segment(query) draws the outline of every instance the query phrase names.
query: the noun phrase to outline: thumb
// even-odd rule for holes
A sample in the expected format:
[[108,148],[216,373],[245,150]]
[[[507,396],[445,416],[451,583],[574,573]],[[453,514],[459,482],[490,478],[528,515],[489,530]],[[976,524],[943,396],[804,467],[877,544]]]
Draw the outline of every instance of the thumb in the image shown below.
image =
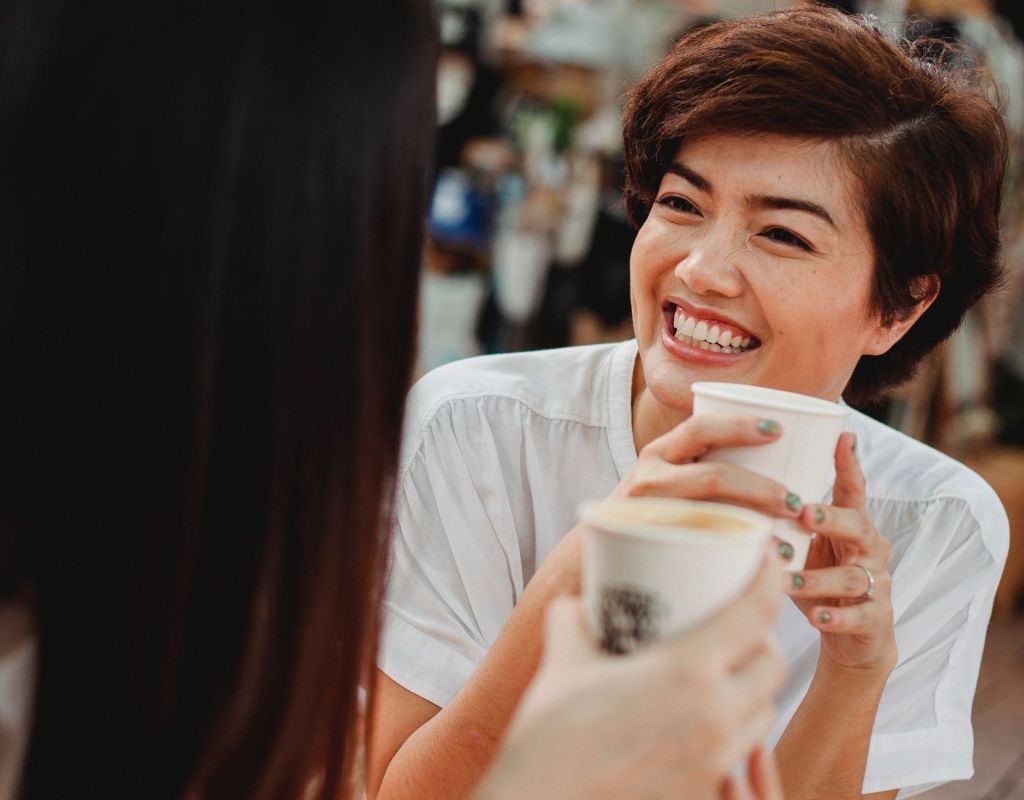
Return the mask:
[[596,648],[587,630],[582,602],[577,598],[563,595],[556,598],[549,604],[546,614],[544,649],[544,661],[555,662],[561,667],[591,658],[596,654]]

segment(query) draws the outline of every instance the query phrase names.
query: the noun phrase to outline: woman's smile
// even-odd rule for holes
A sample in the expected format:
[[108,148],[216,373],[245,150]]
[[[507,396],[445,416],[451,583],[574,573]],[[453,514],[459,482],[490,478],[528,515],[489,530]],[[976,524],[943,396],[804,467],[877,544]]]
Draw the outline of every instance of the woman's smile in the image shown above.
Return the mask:
[[760,346],[760,340],[753,334],[732,320],[723,318],[722,314],[695,307],[678,300],[671,300],[664,305],[665,337],[666,347],[683,358],[694,358],[709,364],[730,364],[738,357],[748,353]]

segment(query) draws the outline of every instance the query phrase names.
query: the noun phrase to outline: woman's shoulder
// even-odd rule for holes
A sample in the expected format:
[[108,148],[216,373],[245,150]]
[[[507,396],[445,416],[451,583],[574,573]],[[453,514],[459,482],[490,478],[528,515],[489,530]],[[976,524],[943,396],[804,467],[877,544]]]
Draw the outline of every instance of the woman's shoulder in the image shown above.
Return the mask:
[[479,407],[481,403],[496,402],[518,405],[536,415],[554,419],[572,419],[596,425],[603,424],[606,414],[602,401],[613,375],[615,362],[625,362],[628,355],[635,352],[635,344],[631,342],[571,347],[514,353],[480,356],[450,363],[433,370],[418,380],[409,393],[406,416],[407,433],[426,422],[443,408],[455,405]]
[[858,436],[857,451],[865,477],[869,504],[895,515],[907,514],[924,519],[962,520],[977,533],[995,558],[1004,557],[1008,541],[1008,520],[1000,498],[984,478],[967,466],[946,454],[859,412],[851,411],[848,428]]

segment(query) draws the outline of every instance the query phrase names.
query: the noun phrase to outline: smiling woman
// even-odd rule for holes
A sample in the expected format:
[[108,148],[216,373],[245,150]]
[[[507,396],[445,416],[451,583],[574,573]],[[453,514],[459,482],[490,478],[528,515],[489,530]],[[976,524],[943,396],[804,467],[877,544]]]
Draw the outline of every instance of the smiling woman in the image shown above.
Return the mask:
[[[711,25],[690,32],[631,92],[624,120],[627,208],[639,231],[629,263],[635,342],[474,359],[430,373],[414,388],[408,408],[381,656],[373,788],[383,797],[457,796],[483,769],[538,658],[540,613],[554,595],[578,591],[581,532],[573,517],[580,501],[599,496],[661,495],[731,502],[799,522],[816,534],[805,568],[792,573],[789,603],[775,629],[791,668],[772,736],[788,799],[908,796],[972,773],[971,704],[989,611],[1008,545],[1006,516],[992,490],[968,469],[852,410],[834,456],[835,479],[829,496],[799,498],[784,486],[734,466],[700,461],[707,448],[771,442],[780,427],[772,420],[691,414],[693,381],[716,380],[780,388],[830,400],[870,401],[909,377],[922,357],[953,331],[969,307],[1000,281],[998,215],[1006,156],[1006,131],[964,54],[892,39],[867,20],[814,6]],[[657,756],[657,742],[631,743]]]

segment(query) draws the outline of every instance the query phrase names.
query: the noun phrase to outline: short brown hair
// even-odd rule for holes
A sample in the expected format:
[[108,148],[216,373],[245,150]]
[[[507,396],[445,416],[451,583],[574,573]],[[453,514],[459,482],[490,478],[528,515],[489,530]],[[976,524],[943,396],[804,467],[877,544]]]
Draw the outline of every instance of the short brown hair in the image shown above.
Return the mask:
[[918,303],[922,276],[939,276],[942,288],[929,309],[887,354],[862,357],[843,395],[853,404],[866,404],[909,378],[922,358],[956,329],[969,307],[1001,281],[999,215],[1008,141],[1001,116],[981,87],[982,74],[964,53],[934,42],[909,42],[888,35],[868,18],[813,6],[711,24],[689,32],[629,93],[624,122],[627,209],[634,226],[645,221],[666,167],[683,143],[722,133],[766,133],[833,142],[862,187],[862,206],[876,256],[871,306],[885,323],[905,317]]

